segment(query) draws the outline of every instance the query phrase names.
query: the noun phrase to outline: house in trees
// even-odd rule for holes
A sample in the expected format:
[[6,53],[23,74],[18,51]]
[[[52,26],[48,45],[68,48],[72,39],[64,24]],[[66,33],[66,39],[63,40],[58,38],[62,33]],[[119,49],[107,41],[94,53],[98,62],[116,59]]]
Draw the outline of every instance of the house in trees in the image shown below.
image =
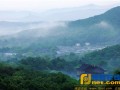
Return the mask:
[[102,68],[98,66],[87,64],[83,64],[78,68],[76,68],[77,72],[77,76],[78,75],[85,73],[88,74],[86,73],[91,74],[103,74],[107,71]]

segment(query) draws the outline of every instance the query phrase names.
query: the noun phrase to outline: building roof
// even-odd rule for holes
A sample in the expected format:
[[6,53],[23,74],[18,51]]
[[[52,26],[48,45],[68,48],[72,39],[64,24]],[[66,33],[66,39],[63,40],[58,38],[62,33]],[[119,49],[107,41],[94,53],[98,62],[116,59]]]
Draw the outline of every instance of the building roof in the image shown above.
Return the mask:
[[88,64],[83,64],[78,68],[75,70],[79,71],[83,72],[83,71],[87,73],[87,72],[90,73],[102,73],[106,71],[102,68],[101,67]]

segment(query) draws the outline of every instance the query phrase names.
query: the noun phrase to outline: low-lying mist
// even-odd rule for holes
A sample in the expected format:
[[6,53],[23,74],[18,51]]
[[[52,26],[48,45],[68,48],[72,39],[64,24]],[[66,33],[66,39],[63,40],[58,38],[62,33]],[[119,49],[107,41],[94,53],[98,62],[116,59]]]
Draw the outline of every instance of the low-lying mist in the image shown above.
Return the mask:
[[12,24],[12,22],[8,22],[7,24],[7,22],[3,25],[5,26],[0,25],[0,36],[5,36],[9,35],[10,36],[16,36],[23,35],[27,34],[25,35],[29,34],[27,35],[38,36],[46,36],[50,34],[52,32],[53,34],[53,30],[56,30],[58,28],[62,28],[67,26],[68,25],[64,22],[41,22],[35,23],[37,22],[27,23],[24,24],[23,22],[22,25],[18,25],[20,24],[17,22],[16,23],[13,28],[13,25],[10,26],[9,24]]

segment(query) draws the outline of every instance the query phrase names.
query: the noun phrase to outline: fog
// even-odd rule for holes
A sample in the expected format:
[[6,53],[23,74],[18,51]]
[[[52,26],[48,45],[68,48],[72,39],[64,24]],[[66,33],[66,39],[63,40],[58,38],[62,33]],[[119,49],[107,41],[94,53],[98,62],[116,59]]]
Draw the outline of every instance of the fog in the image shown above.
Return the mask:
[[39,23],[28,23],[24,25],[20,25],[22,26],[18,25],[14,26],[16,27],[12,27],[7,24],[5,24],[3,28],[3,26],[0,26],[0,36],[9,36],[13,37],[14,36],[15,37],[20,36],[18,37],[25,36],[39,37],[43,37],[53,35],[56,33],[59,33],[57,32],[58,30],[56,29],[61,28],[66,28],[67,27],[67,23],[65,22],[41,22]]
[[0,21],[4,21],[17,22],[33,22],[48,21],[72,21],[80,19],[84,19],[90,17],[101,14],[102,13],[103,13],[113,7],[118,6],[118,4],[106,6],[104,6],[93,4],[87,4],[89,5],[78,6],[63,8],[64,7],[60,8],[56,8],[47,10],[41,12],[40,10],[37,11],[33,10],[35,11],[28,10],[24,11],[26,10],[19,11],[21,10],[4,10],[0,11]]
[[102,21],[94,25],[99,28],[109,29],[113,29],[112,24],[111,26],[108,22],[104,21]]
[[57,30],[60,28],[66,28],[67,27],[67,23],[63,22],[43,22],[45,23],[35,24],[37,25],[33,24],[35,25],[31,25],[30,24],[29,29],[25,30],[22,31],[17,34],[18,36],[21,35],[25,36],[28,35],[26,36],[37,37],[45,37],[54,35],[62,31],[63,30],[59,31]]
[[30,25],[29,28],[34,29],[34,28],[38,28],[46,30],[49,29],[49,30],[54,28],[61,27],[66,27],[66,24],[63,22],[42,22],[44,23],[33,24],[35,25]]

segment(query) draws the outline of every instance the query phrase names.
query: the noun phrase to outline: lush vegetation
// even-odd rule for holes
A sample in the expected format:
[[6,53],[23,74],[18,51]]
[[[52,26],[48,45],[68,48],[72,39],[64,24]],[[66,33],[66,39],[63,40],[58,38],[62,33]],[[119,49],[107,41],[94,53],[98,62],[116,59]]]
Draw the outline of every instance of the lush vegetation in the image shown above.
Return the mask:
[[14,67],[1,63],[0,64],[0,90],[73,90],[75,84],[76,86],[77,82],[77,81],[68,76],[58,72],[59,73],[53,73],[40,71],[36,71],[28,69],[24,69],[24,68],[20,66],[21,67]]
[[61,58],[57,57],[59,58],[55,58],[51,60],[49,59],[38,57],[35,58],[29,57],[25,59],[23,59],[20,61],[20,65],[21,65],[27,69],[27,68],[33,70],[40,70],[47,71],[51,71],[55,72],[60,71],[67,74],[72,75],[74,75],[75,77],[76,73],[76,66],[80,64],[78,62],[80,61],[75,60],[77,61],[66,61],[65,59]]
[[[88,42],[92,47],[97,46],[101,46],[112,45],[118,43],[120,43],[120,27],[119,29],[120,23],[120,17],[119,19],[120,11],[120,7],[117,7],[112,9],[101,15],[100,15],[86,19],[74,21],[66,23],[65,27],[59,27],[53,28],[52,32],[50,32],[50,35],[46,35],[43,37],[39,36],[40,32],[36,32],[40,29],[35,28],[28,30],[23,31],[16,35],[15,36],[1,37],[0,42],[0,61],[5,61],[0,63],[0,90],[73,90],[75,84],[76,86],[77,82],[78,81],[74,79],[69,76],[75,76],[76,74],[76,67],[78,67],[82,64],[85,63],[99,66],[108,71],[108,73],[113,73],[115,70],[115,73],[120,74],[119,67],[120,69],[120,45],[109,47],[106,48],[101,50],[86,54],[84,56],[80,55],[71,54],[58,57],[57,56],[57,51],[59,50],[58,46],[73,46],[77,43],[81,43],[81,46],[86,47],[85,43]],[[39,33],[37,37],[35,33]],[[16,26],[15,24],[14,22],[14,26]]]
[[[78,84],[78,81],[74,79],[69,76],[66,75],[69,75],[74,76],[76,75],[76,67],[80,66],[83,63],[92,64],[97,65],[104,68],[109,72],[107,73],[114,73],[112,72],[119,74],[120,72],[119,70],[120,66],[119,62],[120,54],[120,45],[116,45],[114,46],[108,47],[104,49],[90,53],[87,54],[82,57],[74,54],[67,55],[59,57],[54,58],[44,57],[29,57],[19,60],[15,63],[9,63],[9,65],[8,66],[8,61],[2,62],[0,64],[0,89],[3,90],[73,90],[74,86],[74,85]],[[64,74],[62,74],[63,72]]]
[[117,67],[119,70],[120,66],[120,45],[114,45],[116,46],[111,46],[101,50],[92,52],[92,53],[87,54],[83,57],[80,59],[86,63],[94,65],[97,65],[107,69],[108,72],[112,71],[110,72],[113,72]]

